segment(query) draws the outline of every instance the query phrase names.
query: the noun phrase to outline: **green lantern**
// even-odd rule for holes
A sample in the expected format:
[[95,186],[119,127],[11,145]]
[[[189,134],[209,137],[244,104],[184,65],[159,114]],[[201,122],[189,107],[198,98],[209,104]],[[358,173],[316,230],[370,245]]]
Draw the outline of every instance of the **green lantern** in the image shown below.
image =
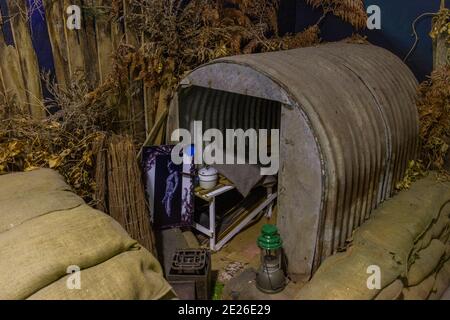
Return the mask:
[[261,265],[257,272],[256,283],[257,288],[263,292],[271,294],[280,292],[286,287],[286,279],[282,265],[282,240],[279,234],[277,227],[274,225],[265,224],[263,227],[260,235],[257,240],[258,247],[261,249]]

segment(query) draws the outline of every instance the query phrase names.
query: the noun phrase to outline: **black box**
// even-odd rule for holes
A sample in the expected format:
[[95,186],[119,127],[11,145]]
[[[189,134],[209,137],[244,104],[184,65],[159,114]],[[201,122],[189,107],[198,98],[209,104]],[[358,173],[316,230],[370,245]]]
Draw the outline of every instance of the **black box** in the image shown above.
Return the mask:
[[[173,287],[176,293],[178,288],[189,283],[195,283],[195,297],[191,298],[198,300],[208,300],[210,297],[211,275],[211,255],[209,250],[203,249],[182,249],[175,252],[169,274],[168,274],[167,278],[169,282]],[[180,298],[186,298],[186,295],[180,293]]]

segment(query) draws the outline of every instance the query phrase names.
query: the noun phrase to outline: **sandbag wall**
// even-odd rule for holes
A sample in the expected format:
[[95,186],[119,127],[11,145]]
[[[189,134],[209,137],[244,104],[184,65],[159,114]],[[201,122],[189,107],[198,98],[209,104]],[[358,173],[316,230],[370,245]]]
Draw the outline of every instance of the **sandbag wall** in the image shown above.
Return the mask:
[[[154,256],[129,236],[119,223],[109,216],[86,205],[82,199],[73,193],[60,175],[55,170],[41,169],[30,172],[0,175],[0,299],[53,299],[160,299],[172,290],[163,277],[161,267]],[[75,271],[79,271],[79,282],[70,278]],[[74,285],[68,287],[69,282]]]
[[[353,241],[346,251],[329,257],[322,265],[309,283],[301,289],[297,297],[299,299],[378,299],[383,300],[406,299],[410,300],[440,299],[450,284],[450,183],[439,182],[435,174],[431,175],[415,183],[410,190],[404,191],[375,210],[373,217],[353,234]],[[374,268],[380,267],[380,290],[375,287]]]

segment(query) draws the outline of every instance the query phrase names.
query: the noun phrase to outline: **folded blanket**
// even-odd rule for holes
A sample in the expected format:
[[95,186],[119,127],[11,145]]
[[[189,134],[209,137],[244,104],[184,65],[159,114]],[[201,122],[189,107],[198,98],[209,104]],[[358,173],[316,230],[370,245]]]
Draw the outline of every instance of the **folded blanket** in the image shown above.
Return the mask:
[[242,196],[247,197],[250,192],[255,186],[261,182],[264,177],[260,173],[260,168],[258,165],[240,164],[235,164],[231,165],[227,164],[223,164],[219,165],[215,164],[214,166],[218,171],[221,174],[231,181],[238,191],[240,192]]

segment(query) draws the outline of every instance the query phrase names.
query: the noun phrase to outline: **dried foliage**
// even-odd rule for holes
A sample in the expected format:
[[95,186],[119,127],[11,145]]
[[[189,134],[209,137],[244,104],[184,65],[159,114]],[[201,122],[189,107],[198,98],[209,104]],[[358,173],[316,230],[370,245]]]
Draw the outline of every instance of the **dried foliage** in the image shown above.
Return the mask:
[[396,189],[397,191],[406,190],[410,188],[412,184],[413,183],[421,178],[426,176],[427,173],[422,162],[423,161],[417,160],[419,161],[412,160],[408,162],[408,166],[406,170],[406,172],[402,180],[396,184]]
[[354,44],[369,44],[371,43],[367,40],[367,36],[363,36],[359,34],[352,34],[352,36],[345,39],[343,41],[347,43]]
[[445,163],[448,158],[448,154],[450,142],[450,66],[443,66],[433,72],[430,79],[421,84],[419,88],[419,99],[417,104],[420,118],[420,135],[422,142],[422,152],[421,156],[427,169],[435,169],[443,171],[450,169],[445,167]]
[[[449,153],[450,137],[450,66],[445,66],[438,66],[429,79],[421,84],[418,89],[418,99],[417,104],[420,121],[420,135],[421,141],[420,160],[416,161],[411,161],[408,167],[403,180],[395,186],[398,190],[409,189],[412,182],[425,175],[428,170],[437,170],[441,173],[437,176],[439,180],[450,180],[450,157]],[[406,61],[417,45],[419,39],[416,30],[415,25],[420,18],[424,16],[433,16],[432,30],[429,35],[436,42],[443,40],[448,45],[450,42],[450,10],[445,8],[444,1],[441,1],[441,10],[437,13],[424,13],[415,20],[413,24],[413,28],[416,40],[414,45],[404,60]],[[447,55],[447,61],[450,61],[450,49]]]
[[302,32],[297,34],[293,35],[288,34],[283,37],[274,37],[270,39],[267,39],[262,42],[256,39],[252,41],[244,48],[243,53],[263,52],[267,52],[283,50],[287,50],[296,48],[307,47],[317,45],[321,41],[320,36],[320,30],[318,25],[313,25]]
[[432,30],[430,35],[434,42],[436,46],[436,59],[435,63],[440,64],[450,64],[450,9],[445,8],[441,8],[441,10],[435,15],[433,19]]
[[447,43],[450,44],[450,9],[444,8],[443,7],[433,19],[433,26],[430,35],[432,39],[436,39],[441,35],[443,35],[447,37]]
[[353,26],[358,29],[362,29],[366,26],[367,20],[367,14],[362,0],[307,0],[307,3],[311,5],[316,8],[320,8],[324,11],[324,16],[330,13],[335,15],[345,21],[349,23]]
[[8,94],[0,95],[0,174],[13,171],[28,171],[40,167],[45,167],[58,170],[79,195],[89,202],[92,200],[95,184],[92,173],[93,165],[93,158],[92,145],[103,131],[112,131],[115,126],[114,115],[114,110],[104,101],[108,100],[106,91],[101,95],[96,96],[90,93],[85,81],[81,79],[72,82],[71,88],[64,90],[52,83],[46,78],[50,90],[55,98],[47,102],[49,106],[57,104],[61,111],[43,120],[33,118],[28,111],[27,106],[19,105],[14,97]]
[[182,76],[196,67],[217,58],[244,53],[264,52],[316,44],[320,41],[318,36],[319,30],[315,27],[306,30],[304,34],[282,37],[278,36],[278,26],[277,22],[278,8],[278,0],[227,0],[223,1],[215,0],[192,0],[188,2],[181,0],[131,0],[131,9],[125,15],[125,22],[138,34],[142,34],[144,41],[140,48],[129,48],[128,52],[124,52],[123,61],[129,64],[136,80],[143,79],[148,86],[162,86],[170,88],[174,87]]

